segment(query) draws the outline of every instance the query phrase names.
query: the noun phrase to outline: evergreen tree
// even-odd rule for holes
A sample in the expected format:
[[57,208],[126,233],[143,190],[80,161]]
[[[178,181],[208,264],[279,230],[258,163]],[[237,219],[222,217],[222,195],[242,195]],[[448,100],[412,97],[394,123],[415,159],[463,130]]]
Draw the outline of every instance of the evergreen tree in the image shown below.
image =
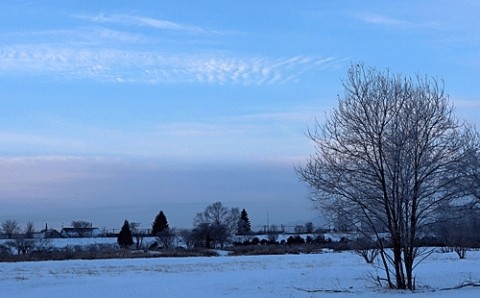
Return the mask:
[[251,226],[249,218],[247,213],[245,209],[244,208],[241,212],[240,218],[238,224],[238,234],[247,234],[251,232]]
[[131,246],[132,244],[133,246],[133,240],[130,228],[129,222],[126,219],[117,238],[117,242],[121,247],[125,247],[126,248]]
[[154,236],[165,230],[169,228],[169,225],[166,217],[162,210],[161,210],[157,216],[156,216],[152,225],[152,235],[154,235]]

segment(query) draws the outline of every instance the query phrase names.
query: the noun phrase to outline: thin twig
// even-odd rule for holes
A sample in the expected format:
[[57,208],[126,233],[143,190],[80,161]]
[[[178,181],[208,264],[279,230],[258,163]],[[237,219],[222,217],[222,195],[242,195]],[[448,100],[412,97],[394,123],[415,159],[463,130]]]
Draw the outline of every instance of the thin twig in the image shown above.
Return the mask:
[[355,293],[349,290],[330,289],[305,289],[297,287],[294,287],[294,289],[305,292],[310,293],[317,293],[321,292],[326,293]]

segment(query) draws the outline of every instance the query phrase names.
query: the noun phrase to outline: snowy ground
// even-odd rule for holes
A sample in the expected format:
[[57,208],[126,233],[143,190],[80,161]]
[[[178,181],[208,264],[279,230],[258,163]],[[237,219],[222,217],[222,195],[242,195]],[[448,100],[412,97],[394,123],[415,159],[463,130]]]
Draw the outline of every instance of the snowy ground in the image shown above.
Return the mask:
[[349,252],[337,253],[328,252],[314,255],[303,255],[220,257],[172,258],[93,260],[4,263],[0,264],[0,297],[188,297],[328,297],[480,297],[480,288],[466,288],[444,291],[433,290],[457,286],[467,280],[480,280],[480,252],[468,252],[467,259],[461,260],[453,253],[435,253],[420,265],[416,272],[419,289],[416,293],[391,291],[379,288],[366,276],[376,273],[376,269],[368,265],[359,257]]

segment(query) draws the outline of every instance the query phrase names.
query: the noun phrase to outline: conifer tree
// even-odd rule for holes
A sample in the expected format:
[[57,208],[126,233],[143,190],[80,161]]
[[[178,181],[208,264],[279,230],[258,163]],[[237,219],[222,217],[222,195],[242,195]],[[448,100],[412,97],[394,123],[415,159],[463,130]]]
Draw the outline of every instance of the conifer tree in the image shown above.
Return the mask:
[[160,211],[155,218],[153,223],[152,224],[152,235],[154,235],[154,236],[165,230],[169,228],[169,225],[166,217],[162,210]]
[[245,209],[244,208],[241,212],[240,218],[238,224],[238,233],[241,234],[247,234],[251,232],[251,226],[249,218],[247,213]]
[[132,245],[133,245],[133,240],[132,235],[130,229],[129,223],[126,219],[117,238],[117,243],[122,247],[128,248],[129,247]]

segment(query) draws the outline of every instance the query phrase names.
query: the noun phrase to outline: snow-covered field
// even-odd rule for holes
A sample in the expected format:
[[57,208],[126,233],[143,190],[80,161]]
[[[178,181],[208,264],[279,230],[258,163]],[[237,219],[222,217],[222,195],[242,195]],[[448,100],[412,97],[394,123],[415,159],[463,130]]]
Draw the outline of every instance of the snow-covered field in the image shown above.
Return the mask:
[[417,268],[416,277],[418,288],[416,293],[392,291],[377,287],[368,276],[376,274],[376,269],[366,264],[363,259],[349,252],[336,253],[327,252],[320,254],[302,255],[219,257],[168,258],[95,260],[0,263],[0,297],[186,297],[339,297],[480,297],[480,288],[469,287],[452,290],[437,290],[456,286],[467,280],[480,280],[480,252],[469,252],[466,259],[460,261],[454,253],[434,253]]

